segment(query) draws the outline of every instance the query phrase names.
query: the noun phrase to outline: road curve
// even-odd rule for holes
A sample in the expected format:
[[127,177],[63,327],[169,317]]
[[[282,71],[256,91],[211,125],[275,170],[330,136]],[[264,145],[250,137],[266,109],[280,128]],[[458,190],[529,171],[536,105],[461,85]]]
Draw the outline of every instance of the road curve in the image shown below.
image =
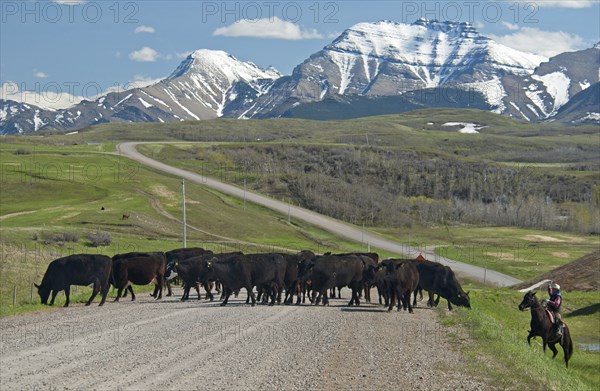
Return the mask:
[[[358,242],[367,243],[372,247],[401,255],[414,256],[421,252],[427,259],[433,260],[452,267],[454,271],[463,276],[483,281],[489,284],[499,286],[509,286],[522,282],[515,278],[495,271],[464,263],[441,256],[430,250],[421,250],[411,246],[390,240],[327,216],[255,193],[208,177],[170,166],[141,154],[135,149],[138,144],[149,144],[149,142],[126,142],[118,145],[117,149],[120,155],[127,157],[144,165],[169,174],[183,178],[194,183],[199,184],[229,195],[240,198],[244,198],[248,201],[311,224],[339,236]],[[169,142],[159,142],[164,145]]]

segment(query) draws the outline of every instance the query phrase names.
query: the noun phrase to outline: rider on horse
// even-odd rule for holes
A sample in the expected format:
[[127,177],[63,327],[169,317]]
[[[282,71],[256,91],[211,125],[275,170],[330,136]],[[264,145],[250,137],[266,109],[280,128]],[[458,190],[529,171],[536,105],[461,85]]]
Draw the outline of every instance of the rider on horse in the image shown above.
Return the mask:
[[556,334],[558,337],[562,337],[562,324],[560,312],[560,308],[562,303],[562,297],[560,291],[560,286],[556,283],[551,280],[548,285],[548,289],[549,299],[544,301],[547,309],[551,311],[554,317],[554,325]]

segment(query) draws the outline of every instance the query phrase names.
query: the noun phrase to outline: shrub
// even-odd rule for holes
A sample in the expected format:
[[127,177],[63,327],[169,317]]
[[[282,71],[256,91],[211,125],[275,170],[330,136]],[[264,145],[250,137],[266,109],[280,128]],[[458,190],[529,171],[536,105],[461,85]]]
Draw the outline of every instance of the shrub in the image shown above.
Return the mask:
[[93,247],[105,246],[109,246],[112,242],[112,238],[110,233],[102,231],[97,231],[93,232],[93,231],[88,233],[88,239]]

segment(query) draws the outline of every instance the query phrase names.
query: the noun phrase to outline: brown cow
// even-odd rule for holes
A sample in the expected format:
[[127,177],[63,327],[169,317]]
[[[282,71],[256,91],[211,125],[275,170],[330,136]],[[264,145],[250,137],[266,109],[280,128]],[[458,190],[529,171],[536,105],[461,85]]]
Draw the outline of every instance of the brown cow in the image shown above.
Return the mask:
[[[157,299],[161,299],[166,265],[164,253],[147,253],[145,254],[139,254],[129,257],[121,258],[113,257],[113,275],[114,283],[118,290],[117,296],[115,301],[118,301],[123,291],[132,284],[139,285],[144,285],[155,282],[156,286],[153,296]],[[135,295],[132,290],[132,301],[135,300]]]
[[419,283],[419,273],[415,265],[412,260],[398,260],[390,259],[383,265],[386,269],[386,274],[384,280],[389,293],[389,304],[388,311],[392,310],[394,305],[394,301],[398,299],[398,312],[402,306],[406,310],[408,306],[409,313],[413,313],[412,303],[410,299],[413,292]]

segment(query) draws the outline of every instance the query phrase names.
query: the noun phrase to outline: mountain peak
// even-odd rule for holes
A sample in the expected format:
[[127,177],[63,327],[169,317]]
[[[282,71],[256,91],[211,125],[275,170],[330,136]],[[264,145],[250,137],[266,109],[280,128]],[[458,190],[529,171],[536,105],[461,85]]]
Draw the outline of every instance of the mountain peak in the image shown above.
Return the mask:
[[181,63],[178,67],[167,79],[172,79],[180,77],[190,73],[216,73],[223,74],[232,81],[236,79],[241,79],[247,81],[255,79],[275,79],[282,76],[279,72],[272,67],[266,70],[262,69],[252,62],[243,62],[227,52],[220,50],[198,49],[189,54]]

